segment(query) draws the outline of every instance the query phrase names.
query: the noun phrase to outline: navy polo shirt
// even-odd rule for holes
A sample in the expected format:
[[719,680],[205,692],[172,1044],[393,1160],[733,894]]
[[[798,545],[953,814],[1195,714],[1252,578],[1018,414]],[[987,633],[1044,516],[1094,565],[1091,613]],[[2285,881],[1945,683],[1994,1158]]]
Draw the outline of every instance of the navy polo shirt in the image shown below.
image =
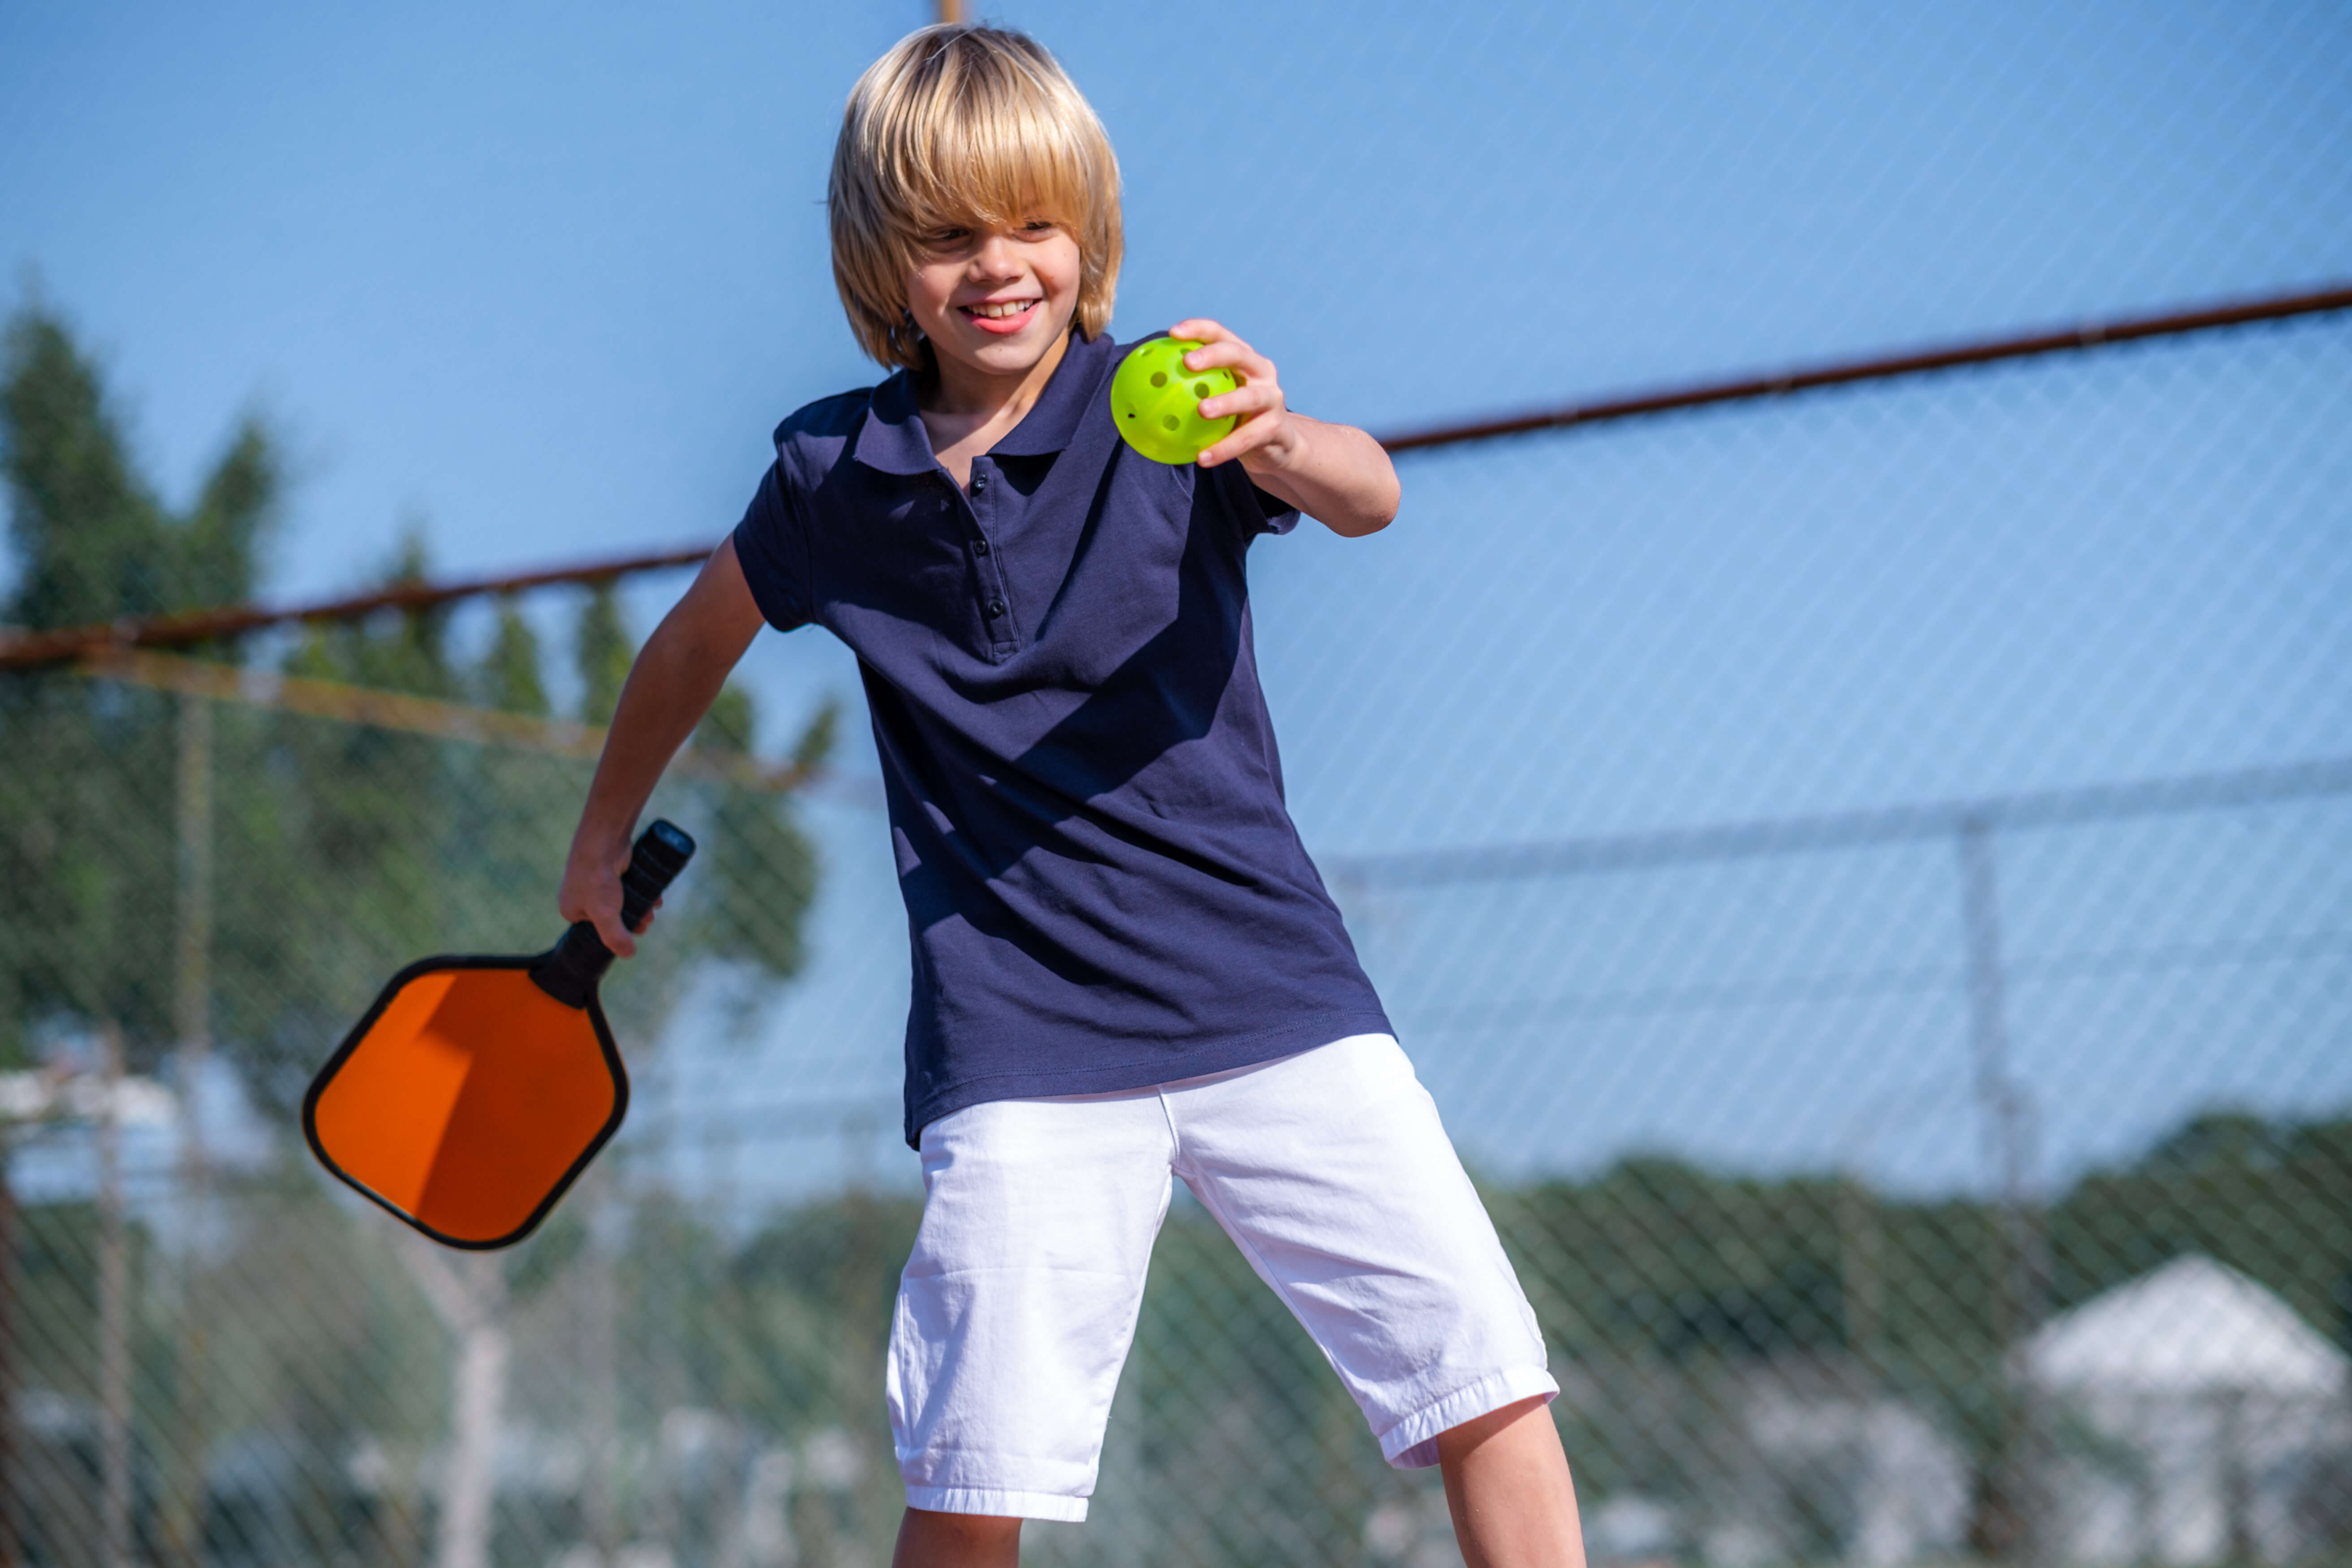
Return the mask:
[[974,465],[968,491],[935,458],[907,375],[803,407],[776,430],[776,455],[733,539],[751,594],[774,627],[823,625],[856,652],[870,710],[913,948],[913,987],[906,1042],[906,1134],[973,1102],[1131,1089],[1241,1067],[1390,1026],[1285,806],[1276,744],[1255,669],[1244,560],[1253,539],[1295,527],[1298,513],[1252,484],[1239,464],[1161,466],[1129,449],[1115,432],[1108,389],[1122,349],[1073,335],[1062,362],[1024,420]]

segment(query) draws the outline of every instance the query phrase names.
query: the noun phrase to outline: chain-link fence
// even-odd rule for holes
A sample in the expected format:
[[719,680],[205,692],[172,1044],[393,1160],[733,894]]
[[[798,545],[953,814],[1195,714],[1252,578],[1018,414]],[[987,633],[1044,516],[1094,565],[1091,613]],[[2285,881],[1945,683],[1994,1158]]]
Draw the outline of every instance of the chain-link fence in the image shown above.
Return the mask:
[[[1440,536],[1402,615],[1344,550],[1286,540],[1261,548],[1260,640],[1289,742],[1298,808],[1323,856],[1365,958],[1486,1194],[1546,1328],[1596,1557],[1713,1563],[2309,1561],[2352,1541],[2352,734],[2342,682],[2352,563],[2342,499],[2352,331],[2343,317],[1405,458],[1416,527]],[[519,948],[552,935],[546,897],[595,734],[542,717],[528,621],[509,606],[454,621],[394,617],[248,648],[241,664],[152,655],[9,679],[0,784],[23,915],[9,984],[34,1068],[11,1075],[8,1520],[30,1563],[667,1563],[718,1568],[882,1561],[899,1502],[877,1391],[888,1301],[919,1213],[890,1100],[905,961],[869,777],[814,715],[787,759],[730,707],[656,803],[712,842],[614,1000],[641,1080],[632,1128],[539,1238],[494,1259],[436,1253],[321,1182],[288,1132],[300,1081],[390,969],[420,951]],[[1432,1478],[1386,1471],[1335,1378],[1198,1209],[1179,1205],[1162,1238],[1089,1524],[1032,1531],[1040,1561],[1375,1563],[1444,1561],[1452,1539]],[[1816,690],[1850,778],[1654,774],[1644,731],[1775,691]],[[1620,613],[1651,622],[1658,668],[1585,668],[1579,621]],[[1527,832],[1569,768],[1622,829],[1563,839]],[[2123,734],[2144,776],[2067,781],[2084,725]],[[589,685],[614,612],[595,595],[575,618]],[[1525,535],[1573,520],[1583,543],[1541,554]],[[1961,732],[1907,731],[1906,708]]]
[[[1406,453],[1401,523],[1361,542],[1300,533],[1253,547],[1254,620],[1297,816],[1542,1320],[1593,1558],[1630,1565],[2352,1562],[2352,313],[2343,311]],[[0,995],[0,1568],[879,1568],[902,1501],[882,1411],[881,1350],[920,1199],[897,1126],[906,936],[853,670],[816,633],[768,638],[655,802],[708,846],[606,998],[636,1083],[631,1123],[536,1237],[495,1258],[437,1252],[320,1177],[292,1128],[302,1084],[392,970],[425,952],[525,951],[554,937],[551,886],[632,638],[677,580],[560,588],[0,676],[0,881],[17,896]],[[2202,51],[2154,14],[2126,50],[2091,21],[2007,18],[2011,68],[1954,70],[1946,109],[2000,77],[1999,131],[1897,190],[1858,148],[1943,121],[1874,90],[1823,107],[1881,49],[1933,58],[1981,47],[1968,21],[1874,21],[1759,69],[1758,21],[1578,13],[1334,37],[1272,11],[1237,79],[1330,175],[1234,216],[1298,232],[1301,261],[1239,287],[1253,319],[1297,324],[1301,384],[1362,388],[1352,408],[1403,423],[1563,393],[1528,324],[1612,309],[1652,225],[1686,233],[1646,360],[1579,362],[1583,382],[1628,386],[2328,279],[2347,237],[2341,102],[2310,85],[2342,60],[2273,38],[2340,34],[2291,7],[2234,16]],[[1087,1524],[1031,1528],[1036,1563],[1400,1565],[1457,1560],[1434,1474],[1389,1471],[1334,1375],[1202,1210],[1180,1198],[1162,1235]],[[238,447],[186,519],[163,519],[104,436],[100,389],[49,321],[11,338],[12,621],[51,628],[244,598],[274,472],[261,446]],[[1344,300],[1399,288],[1391,228],[1340,173],[1371,161],[1394,190],[1436,191],[1495,277],[1430,378],[1393,377]],[[1164,191],[1191,158],[1244,165],[1252,121],[1210,117],[1098,7],[1046,29],[1119,132],[1130,181]],[[1462,174],[1463,149],[1510,143],[1529,70],[1590,48],[1621,60],[1549,135],[1601,137],[1594,159]],[[1994,222],[2064,215],[2065,247],[2011,246],[1966,287],[1856,285]],[[1362,78],[1360,122],[1314,141],[1329,102],[1282,80],[1321,60]],[[1681,143],[1664,84],[1694,78],[1751,106]],[[1815,214],[1827,227],[1735,245],[1738,205]],[[1596,238],[1562,253],[1522,213],[1543,203],[1591,213]],[[1179,209],[1136,203],[1135,254],[1169,251]]]

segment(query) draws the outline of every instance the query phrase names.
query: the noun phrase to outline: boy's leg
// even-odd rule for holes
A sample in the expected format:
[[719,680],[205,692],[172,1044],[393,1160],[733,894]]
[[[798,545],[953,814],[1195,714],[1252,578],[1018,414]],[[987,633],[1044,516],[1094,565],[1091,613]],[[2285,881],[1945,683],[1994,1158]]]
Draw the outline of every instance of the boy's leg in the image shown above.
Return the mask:
[[1148,1091],[1074,1099],[994,1101],[968,1108],[926,1126],[919,1142],[927,1196],[918,1237],[899,1286],[887,1367],[887,1404],[908,1508],[898,1559],[925,1563],[1012,1562],[1023,1517],[1074,1521],[1085,1519],[1114,1387],[1133,1335],[1151,1247],[1170,1199],[1171,1140],[1160,1102]]
[[1021,1519],[939,1512],[910,1508],[906,1510],[893,1556],[893,1568],[1017,1568]]
[[1544,1404],[1556,1391],[1532,1311],[1430,1100],[1392,1038],[1355,1037],[1255,1068],[1162,1088],[1177,1144],[1176,1170],[1328,1354],[1397,1468],[1444,1465],[1453,1505],[1475,1516],[1462,1543],[1475,1564],[1578,1563],[1582,1560],[1567,1468]]
[[1524,1400],[1452,1427],[1438,1436],[1439,1459],[1457,1541],[1467,1568],[1585,1568],[1575,1494],[1564,1453],[1544,1400]]

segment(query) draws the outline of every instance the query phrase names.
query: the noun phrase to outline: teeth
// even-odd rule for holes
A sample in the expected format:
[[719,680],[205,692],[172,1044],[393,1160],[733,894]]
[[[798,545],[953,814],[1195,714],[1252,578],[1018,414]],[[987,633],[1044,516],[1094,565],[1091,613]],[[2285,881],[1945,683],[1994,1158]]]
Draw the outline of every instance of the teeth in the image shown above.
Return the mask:
[[971,313],[988,319],[1002,319],[1019,314],[1038,301],[1030,300],[966,307]]

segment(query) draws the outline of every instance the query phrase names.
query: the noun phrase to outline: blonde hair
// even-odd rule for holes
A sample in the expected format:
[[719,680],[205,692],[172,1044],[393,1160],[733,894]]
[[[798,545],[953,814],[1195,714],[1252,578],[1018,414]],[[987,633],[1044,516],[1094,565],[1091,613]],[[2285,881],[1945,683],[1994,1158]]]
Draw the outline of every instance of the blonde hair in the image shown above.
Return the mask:
[[1118,172],[1108,136],[1093,110],[1048,51],[1022,33],[987,26],[952,24],[923,28],[902,40],[865,72],[850,94],[832,164],[828,198],[833,272],[854,333],[866,353],[883,364],[925,369],[929,352],[907,310],[906,285],[924,235],[942,228],[1013,226],[1032,216],[1049,216],[1070,231],[1083,258],[1076,324],[1091,340],[1109,322],[1122,250]]

